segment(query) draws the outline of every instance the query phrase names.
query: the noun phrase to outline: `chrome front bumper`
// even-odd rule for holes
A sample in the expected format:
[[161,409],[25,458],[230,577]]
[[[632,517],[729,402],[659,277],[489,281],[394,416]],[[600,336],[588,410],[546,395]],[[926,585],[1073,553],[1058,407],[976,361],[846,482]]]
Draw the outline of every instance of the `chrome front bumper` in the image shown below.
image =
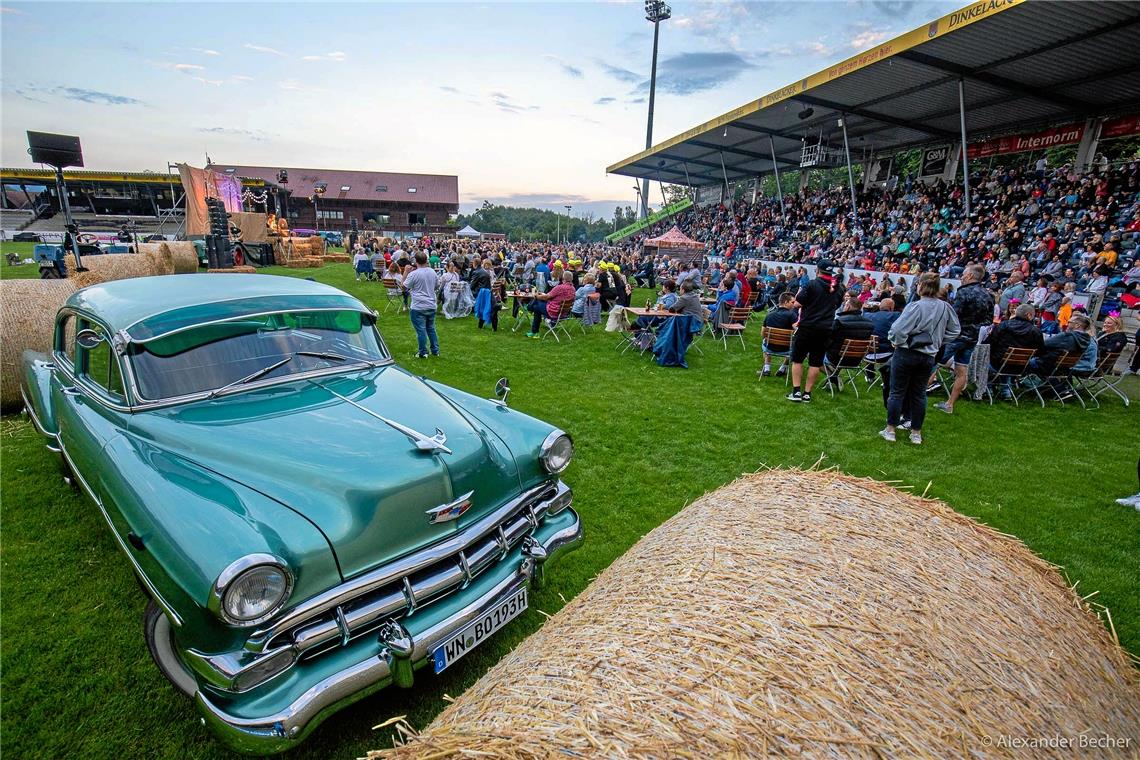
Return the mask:
[[237,751],[264,754],[283,751],[299,743],[328,716],[354,702],[394,682],[402,686],[411,685],[413,670],[429,662],[433,650],[449,637],[516,594],[522,588],[541,578],[544,563],[577,546],[583,537],[580,519],[571,507],[563,511],[571,518],[548,534],[538,535],[533,543],[516,551],[518,563],[514,572],[496,582],[457,613],[435,622],[414,615],[381,629],[375,649],[370,656],[317,682],[284,709],[263,716],[247,717],[232,714],[200,689],[194,699],[203,716],[202,721],[226,744]]

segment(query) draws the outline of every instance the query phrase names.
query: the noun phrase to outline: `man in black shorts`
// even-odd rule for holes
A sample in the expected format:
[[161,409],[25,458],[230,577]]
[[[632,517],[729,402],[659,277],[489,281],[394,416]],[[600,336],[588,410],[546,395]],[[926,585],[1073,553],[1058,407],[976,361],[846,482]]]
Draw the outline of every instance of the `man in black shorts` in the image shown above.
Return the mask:
[[[800,311],[800,317],[791,350],[792,376],[793,390],[785,397],[792,402],[810,403],[812,389],[818,378],[831,337],[835,314],[843,295],[843,289],[833,273],[831,261],[820,259],[817,263],[816,278],[800,289],[795,298]],[[806,358],[809,366],[806,383],[801,392],[801,382],[803,378],[803,362]]]

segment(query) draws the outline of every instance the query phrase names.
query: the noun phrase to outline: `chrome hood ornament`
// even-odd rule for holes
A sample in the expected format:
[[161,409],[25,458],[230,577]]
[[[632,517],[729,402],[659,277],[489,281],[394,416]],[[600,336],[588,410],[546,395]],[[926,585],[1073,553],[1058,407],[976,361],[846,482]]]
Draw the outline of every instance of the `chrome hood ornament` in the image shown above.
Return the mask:
[[320,383],[310,380],[312,384],[316,385],[334,396],[384,423],[407,436],[414,442],[418,450],[433,452],[437,450],[447,454],[453,454],[452,450],[445,445],[447,438],[444,432],[437,427],[435,436],[429,436],[381,415]]

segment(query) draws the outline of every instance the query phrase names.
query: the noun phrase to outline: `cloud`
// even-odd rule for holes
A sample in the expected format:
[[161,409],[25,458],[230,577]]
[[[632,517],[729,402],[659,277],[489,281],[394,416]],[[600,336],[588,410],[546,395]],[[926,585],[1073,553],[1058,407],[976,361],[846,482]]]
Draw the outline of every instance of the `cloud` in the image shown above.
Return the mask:
[[222,54],[218,51],[211,49],[197,48],[188,48],[188,50],[209,56],[221,56]]
[[608,105],[616,102],[616,98],[607,96],[605,97],[601,97],[595,100],[594,103],[596,105]]
[[[664,59],[659,66],[657,86],[663,91],[681,95],[687,95],[712,89],[734,80],[745,70],[755,66],[736,52],[683,52]],[[645,80],[638,84],[637,92],[648,92],[649,81]]]
[[848,41],[849,46],[857,50],[862,50],[871,47],[888,38],[889,32],[881,30],[876,30],[868,29],[858,33]]
[[599,66],[605,74],[619,81],[627,83],[634,84],[641,82],[644,78],[644,76],[629,70],[609,64],[603,61],[597,61]]
[[346,60],[346,54],[341,51],[336,51],[318,55],[306,55],[301,57],[301,61],[323,61],[342,62]]
[[197,71],[202,71],[205,67],[197,64],[176,63],[169,65],[169,68],[184,73],[189,73]]
[[284,91],[293,92],[302,92],[315,93],[326,92],[323,88],[313,86],[305,82],[293,79],[286,79],[278,82],[278,88]]
[[242,47],[257,52],[280,56],[285,56],[285,53],[268,46],[257,45],[249,43],[245,43]]
[[241,82],[250,82],[255,81],[253,77],[246,75],[232,75],[230,80]]
[[571,118],[572,118],[588,123],[592,124],[597,125],[601,124],[601,122],[592,118],[579,114],[570,114]]
[[506,113],[518,114],[524,112],[541,110],[538,105],[526,105],[520,103],[510,96],[504,93],[496,91],[489,94],[490,95],[493,106]]
[[125,106],[145,105],[144,101],[131,97],[82,88],[61,86],[49,88],[32,86],[21,90],[16,90],[17,94],[26,99],[45,102],[31,96],[32,93],[92,104],[102,105]]
[[242,137],[254,141],[263,141],[267,138],[266,134],[258,130],[250,130],[238,128],[215,126],[199,128],[195,131],[201,133]]
[[581,69],[572,65],[555,55],[547,54],[542,57],[557,64],[567,76],[574,78],[583,78],[583,73]]
[[745,30],[749,38],[755,38],[767,28],[763,19],[774,14],[771,3],[724,2],[717,0],[703,0],[697,3],[690,14],[674,18],[670,23],[676,28],[717,41],[721,45],[737,51],[742,49],[740,33]]
[[198,76],[194,76],[193,79],[202,83],[214,86],[220,86],[223,84],[223,80],[213,80]]
[[457,94],[455,95],[463,94],[458,88],[451,86],[439,86],[439,89],[444,92],[451,94]]
[[28,15],[25,11],[5,6],[0,6],[0,13],[4,14],[19,15]]

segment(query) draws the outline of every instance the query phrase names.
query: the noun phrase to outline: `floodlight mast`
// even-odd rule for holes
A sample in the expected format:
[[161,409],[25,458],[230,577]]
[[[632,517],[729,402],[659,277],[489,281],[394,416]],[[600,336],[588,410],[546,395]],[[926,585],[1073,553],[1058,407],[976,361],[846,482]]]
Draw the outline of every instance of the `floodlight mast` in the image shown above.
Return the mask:
[[[654,30],[648,112],[647,133],[645,146],[647,150],[652,147],[653,116],[654,112],[657,60],[658,54],[659,26],[660,22],[671,18],[671,7],[662,0],[645,0],[645,18],[654,24]],[[645,219],[648,215],[648,206],[649,180],[647,176],[642,181],[642,186],[640,194],[641,202],[641,218]]]

